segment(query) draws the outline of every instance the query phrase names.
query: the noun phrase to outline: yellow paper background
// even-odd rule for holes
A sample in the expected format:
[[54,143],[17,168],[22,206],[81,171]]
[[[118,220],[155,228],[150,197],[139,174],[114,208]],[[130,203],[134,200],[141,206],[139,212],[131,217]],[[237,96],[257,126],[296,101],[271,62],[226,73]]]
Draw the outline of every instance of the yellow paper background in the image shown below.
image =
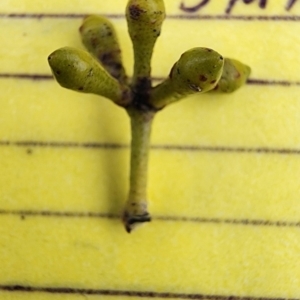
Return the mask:
[[[130,75],[132,71],[132,52],[125,19],[114,17],[123,13],[127,1],[24,1],[13,0],[1,2],[0,84],[1,88],[0,131],[0,299],[140,299],[162,298],[173,292],[173,298],[215,299],[233,296],[241,297],[300,298],[300,199],[300,120],[299,77],[300,23],[288,19],[274,20],[196,19],[174,18],[188,15],[179,10],[180,1],[166,0],[167,17],[155,49],[152,68],[155,79],[165,77],[182,52],[194,46],[212,47],[225,56],[238,58],[252,67],[251,79],[267,80],[270,84],[248,84],[232,95],[209,95],[193,96],[160,112],[154,122],[149,172],[149,197],[153,221],[129,235],[125,232],[119,219],[128,189],[130,124],[125,112],[107,100],[62,89],[54,80],[16,77],[12,74],[50,75],[46,57],[54,50],[63,46],[82,47],[78,33],[81,19],[73,14],[108,13],[116,27],[123,52],[124,63]],[[300,16],[300,5],[296,4],[289,13],[284,10],[285,1],[269,1],[266,9],[260,10],[256,2],[249,5],[238,3],[232,11],[232,16]],[[223,15],[228,1],[211,1],[204,9],[192,15]],[[28,287],[27,292],[7,291],[15,286]],[[29,15],[47,13],[61,16],[48,15],[37,18]],[[188,6],[201,1],[184,1]],[[71,293],[62,293],[63,288],[69,288]],[[102,147],[111,143],[118,147]],[[28,15],[16,17],[12,13]]]

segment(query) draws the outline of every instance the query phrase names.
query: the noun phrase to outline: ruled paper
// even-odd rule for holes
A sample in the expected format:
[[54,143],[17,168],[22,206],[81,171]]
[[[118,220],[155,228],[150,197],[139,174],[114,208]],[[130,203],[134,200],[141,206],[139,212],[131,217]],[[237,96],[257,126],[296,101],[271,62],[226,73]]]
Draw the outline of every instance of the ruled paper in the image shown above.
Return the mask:
[[[105,99],[62,89],[52,78],[46,57],[57,48],[65,46],[82,47],[78,33],[83,16],[94,13],[104,14],[114,23],[122,47],[124,62],[128,75],[132,74],[132,52],[124,15],[125,0],[103,1],[53,1],[49,2],[12,0],[3,2],[0,8],[0,85],[1,89],[0,134],[0,299],[65,299],[210,299],[215,300],[300,299],[300,86],[299,67],[300,33],[300,1],[236,1],[205,1],[196,9],[202,1],[192,0],[166,0],[167,18],[156,46],[152,64],[154,84],[167,76],[172,65],[185,50],[197,46],[211,47],[227,57],[236,58],[250,65],[253,71],[247,85],[232,95],[209,95],[193,96],[160,112],[154,122],[149,171],[149,200],[153,221],[129,235],[125,232],[119,218],[127,195],[129,164],[129,122],[125,112]],[[194,8],[194,12],[188,12],[187,8]]]

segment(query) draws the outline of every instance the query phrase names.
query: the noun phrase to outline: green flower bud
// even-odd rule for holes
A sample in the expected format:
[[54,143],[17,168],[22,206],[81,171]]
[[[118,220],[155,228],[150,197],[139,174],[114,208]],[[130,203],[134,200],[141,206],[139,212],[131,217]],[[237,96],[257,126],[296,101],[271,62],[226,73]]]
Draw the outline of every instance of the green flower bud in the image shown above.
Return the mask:
[[110,21],[103,17],[102,16],[89,16],[84,19],[83,23],[79,29],[83,43],[89,52],[95,56],[102,64],[107,71],[115,78],[122,82],[126,82],[126,77],[124,69],[122,63],[121,52],[116,33],[113,26]]
[[251,71],[251,68],[236,60],[228,58],[225,58],[223,72],[219,81],[215,88],[211,91],[213,92],[230,93],[236,90],[246,83]]
[[150,79],[151,66],[150,65],[153,49],[157,39],[160,34],[163,21],[165,18],[165,9],[163,0],[129,0],[126,9],[126,15],[128,26],[128,30],[133,44],[134,56],[134,83],[145,78]]
[[56,79],[61,86],[76,91],[86,93],[92,93],[109,98],[117,104],[125,106],[128,99],[128,90],[120,85],[118,81],[109,75],[105,69],[88,53],[79,49],[69,47],[65,47],[57,50],[48,56],[48,61],[53,74]]
[[180,57],[179,61],[175,63],[170,73],[169,78],[153,89],[150,102],[155,108],[162,108],[166,105],[178,100],[190,94],[207,92],[215,87],[222,74],[224,59],[220,54],[211,49],[197,47],[199,48],[194,48],[186,52]]

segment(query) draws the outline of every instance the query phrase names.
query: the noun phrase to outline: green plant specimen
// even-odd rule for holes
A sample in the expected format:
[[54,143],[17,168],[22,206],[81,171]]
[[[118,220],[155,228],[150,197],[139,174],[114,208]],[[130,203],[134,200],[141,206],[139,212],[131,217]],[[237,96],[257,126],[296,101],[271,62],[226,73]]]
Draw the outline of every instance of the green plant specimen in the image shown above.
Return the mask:
[[82,41],[88,52],[70,47],[61,48],[49,55],[48,60],[54,76],[60,85],[66,88],[85,93],[94,93],[109,99],[126,110],[131,122],[131,137],[130,188],[123,215],[123,222],[127,231],[130,232],[137,225],[152,220],[147,208],[147,169],[150,141],[151,127],[155,114],[166,106],[191,94],[198,94],[211,91],[225,93],[233,92],[245,83],[250,73],[249,67],[233,59],[224,58],[214,50],[206,48],[194,48],[184,52],[171,69],[169,76],[159,85],[152,87],[150,63],[155,43],[160,34],[162,25],[165,18],[165,9],[163,0],[129,0],[126,9],[126,16],[129,34],[133,43],[134,57],[134,69],[132,78],[129,82],[122,63],[121,52],[114,28],[110,21],[100,16],[90,16],[84,19],[82,25],[79,29]]

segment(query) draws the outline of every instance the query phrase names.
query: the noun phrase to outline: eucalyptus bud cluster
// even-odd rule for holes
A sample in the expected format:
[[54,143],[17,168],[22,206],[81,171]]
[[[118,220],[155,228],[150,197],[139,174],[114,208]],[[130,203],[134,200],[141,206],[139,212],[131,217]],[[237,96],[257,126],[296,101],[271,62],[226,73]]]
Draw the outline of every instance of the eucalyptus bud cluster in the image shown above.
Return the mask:
[[147,172],[151,130],[152,122],[156,113],[170,104],[192,94],[201,94],[206,92],[217,93],[231,93],[243,85],[249,76],[250,68],[237,60],[224,57],[213,49],[198,47],[191,49],[182,54],[172,67],[169,74],[165,80],[156,86],[152,87],[151,74],[151,60],[156,40],[160,36],[163,22],[166,16],[163,0],[129,0],[126,9],[126,18],[128,26],[128,31],[132,42],[134,57],[133,75],[130,81],[123,66],[121,50],[115,29],[110,21],[102,16],[91,15],[85,18],[79,29],[82,42],[87,51],[70,47],[60,48],[49,55],[48,61],[53,74],[60,86],[79,92],[96,94],[109,99],[126,110],[130,119],[131,125],[130,188],[122,219],[128,233],[137,225],[152,220],[148,210],[147,187]]

